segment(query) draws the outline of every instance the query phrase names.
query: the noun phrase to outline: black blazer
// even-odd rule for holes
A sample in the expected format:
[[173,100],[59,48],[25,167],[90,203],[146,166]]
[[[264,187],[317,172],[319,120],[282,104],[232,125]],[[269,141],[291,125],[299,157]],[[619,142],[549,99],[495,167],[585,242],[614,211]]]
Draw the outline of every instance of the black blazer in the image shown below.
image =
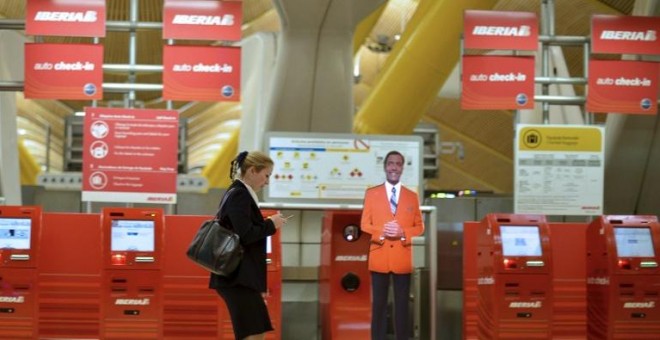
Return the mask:
[[244,252],[242,260],[236,270],[230,275],[226,277],[211,273],[209,287],[214,289],[224,287],[245,286],[265,293],[267,284],[266,277],[266,237],[276,233],[274,223],[269,219],[264,219],[257,205],[254,201],[247,188],[242,182],[235,180],[228,189],[229,195],[219,216],[222,225],[234,230],[239,236]]

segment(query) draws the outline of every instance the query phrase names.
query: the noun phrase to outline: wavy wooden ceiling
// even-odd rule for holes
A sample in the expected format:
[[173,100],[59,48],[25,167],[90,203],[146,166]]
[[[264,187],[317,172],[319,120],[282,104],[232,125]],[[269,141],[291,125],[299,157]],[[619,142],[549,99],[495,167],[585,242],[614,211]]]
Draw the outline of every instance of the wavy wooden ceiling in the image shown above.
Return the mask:
[[[468,188],[509,194],[513,190],[512,171],[513,112],[509,111],[461,111],[458,98],[438,98],[424,116],[423,121],[437,124],[443,141],[460,142],[464,147],[464,159],[460,159],[454,154],[440,156],[440,177],[427,181],[427,189],[459,190]],[[33,146],[45,143],[45,125],[49,124],[52,130],[51,155],[51,171],[61,170],[62,144],[64,118],[91,103],[82,101],[66,101],[26,100],[17,94],[19,125]],[[417,6],[418,0],[390,0],[387,9],[365,42],[365,47],[361,49],[361,82],[354,87],[355,105],[359,106],[368,95],[388,54],[365,48],[386,36],[389,45],[394,42],[394,36],[400,33]],[[189,157],[198,166],[208,159],[208,155],[202,155],[200,150],[220,141],[217,136],[228,129],[222,122],[240,117],[240,107],[225,103],[197,103],[193,105],[183,102],[173,102],[174,109],[182,109],[181,116],[190,118]],[[556,35],[588,36],[590,16],[597,13],[630,15],[635,0],[555,0]],[[243,0],[243,36],[259,31],[279,31],[279,20],[270,0]],[[140,30],[137,34],[137,64],[161,65],[163,41],[159,30]],[[104,63],[109,64],[127,64],[129,59],[129,34],[125,32],[109,32],[102,41],[105,46]],[[162,0],[139,0],[139,21],[162,22]],[[495,10],[526,11],[540,13],[541,0],[500,0]],[[107,21],[128,21],[130,0],[107,0]],[[0,18],[24,19],[26,0],[2,0],[0,4]],[[583,55],[581,48],[563,48],[570,71],[573,76],[582,76]],[[166,105],[160,98],[160,92],[137,92],[137,99],[140,105],[151,108],[161,108]],[[121,72],[105,72],[104,82],[119,83],[128,82],[128,74]],[[138,73],[136,83],[161,83],[161,73]],[[121,104],[124,99],[123,94],[108,92],[100,106]],[[91,42],[90,38],[46,37],[45,42]],[[30,148],[39,162],[45,163],[44,146]],[[584,91],[581,87],[575,87],[579,94]]]

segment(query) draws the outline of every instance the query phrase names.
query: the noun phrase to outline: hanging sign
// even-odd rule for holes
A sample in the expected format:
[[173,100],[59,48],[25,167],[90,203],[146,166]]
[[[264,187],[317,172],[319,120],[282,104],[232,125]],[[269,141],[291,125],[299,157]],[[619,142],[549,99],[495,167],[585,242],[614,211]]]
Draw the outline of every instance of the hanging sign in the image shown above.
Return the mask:
[[513,109],[534,109],[534,57],[482,56],[464,56],[462,62],[462,86],[461,109],[482,110]]
[[83,142],[83,186],[82,201],[136,203],[159,203],[172,204],[176,203],[176,193],[178,158],[178,112],[173,110],[156,110],[86,107],[85,112]]
[[660,17],[621,16],[601,15],[593,15],[591,25],[591,43],[592,53],[638,54],[655,55],[660,55],[660,43],[658,35],[660,28]]
[[240,48],[228,47],[194,46],[174,46],[166,45],[164,49],[163,64],[163,98],[167,100],[202,101],[240,101],[241,52]]
[[578,125],[527,125],[519,124],[516,130],[514,169],[514,212],[518,214],[577,215],[601,215],[603,211],[604,171],[604,127]]
[[103,73],[102,69],[103,61],[103,46],[87,44],[65,44],[25,43],[24,74],[24,97],[32,99],[44,99],[97,100],[103,98]]
[[586,108],[588,112],[613,113],[647,114],[652,115],[657,113],[658,85],[660,70],[660,65],[654,62],[603,60],[591,60],[589,64],[589,76]]
[[25,29],[28,35],[54,36],[99,37],[105,37],[106,11],[106,5],[104,0],[65,1],[59,0],[27,0],[26,12]]
[[238,1],[181,0],[166,0],[164,4],[163,23],[163,39],[217,40],[234,41],[241,41],[242,11],[242,2]]
[[527,12],[512,12],[496,11],[474,10],[466,10],[464,14],[464,43],[466,49],[500,49],[536,51],[538,48],[538,20],[535,13]]

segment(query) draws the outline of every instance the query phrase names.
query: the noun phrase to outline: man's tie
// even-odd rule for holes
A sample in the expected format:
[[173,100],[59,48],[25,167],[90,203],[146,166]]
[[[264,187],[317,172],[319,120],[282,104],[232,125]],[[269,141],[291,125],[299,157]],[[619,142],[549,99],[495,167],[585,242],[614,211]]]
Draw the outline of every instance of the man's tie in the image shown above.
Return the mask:
[[395,214],[397,209],[396,191],[396,187],[392,187],[392,194],[390,198],[390,205],[392,214]]

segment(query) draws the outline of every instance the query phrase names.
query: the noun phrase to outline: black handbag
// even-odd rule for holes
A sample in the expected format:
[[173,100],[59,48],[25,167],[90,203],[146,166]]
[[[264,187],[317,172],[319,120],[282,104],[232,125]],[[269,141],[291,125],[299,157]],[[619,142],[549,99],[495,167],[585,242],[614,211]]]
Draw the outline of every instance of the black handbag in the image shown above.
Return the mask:
[[224,195],[218,214],[217,213],[215,218],[203,222],[201,226],[187,250],[187,256],[194,262],[209,271],[222,276],[227,276],[236,270],[242,258],[243,252],[239,236],[234,232],[222,226],[219,221],[220,212],[231,191],[231,190]]

